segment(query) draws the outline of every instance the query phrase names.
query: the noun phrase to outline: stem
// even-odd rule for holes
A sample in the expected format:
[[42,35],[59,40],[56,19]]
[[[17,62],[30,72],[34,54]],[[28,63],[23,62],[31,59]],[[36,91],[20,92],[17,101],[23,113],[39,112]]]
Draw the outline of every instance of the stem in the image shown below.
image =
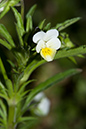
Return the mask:
[[10,105],[9,108],[8,121],[8,125],[7,129],[15,129],[14,121],[15,111],[15,105]]
[[24,22],[24,2],[25,1],[21,0],[21,15]]

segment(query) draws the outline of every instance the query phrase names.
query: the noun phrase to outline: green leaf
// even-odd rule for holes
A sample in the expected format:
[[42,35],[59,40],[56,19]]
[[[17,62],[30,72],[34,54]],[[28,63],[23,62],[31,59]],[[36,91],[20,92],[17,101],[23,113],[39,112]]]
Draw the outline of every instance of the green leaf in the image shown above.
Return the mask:
[[11,50],[11,48],[12,48],[10,44],[8,44],[8,42],[4,40],[0,39],[0,44],[1,44],[7,48],[7,49]]
[[70,19],[62,23],[57,24],[55,28],[59,31],[60,31],[66,28],[76,22],[82,18],[78,17],[76,18]]
[[18,92],[20,95],[22,93],[27,85],[32,82],[36,80],[30,80],[26,82],[22,85],[21,86]]
[[17,23],[18,28],[20,32],[21,36],[23,36],[25,32],[23,22],[23,20],[20,13],[13,7],[12,8],[12,9],[14,13]]
[[17,24],[16,23],[16,28],[18,36],[21,46],[23,46],[24,43],[21,35],[21,32]]
[[67,48],[65,49],[70,48],[76,47],[75,46],[70,39],[68,34],[66,33],[60,33],[60,36],[59,37],[61,41],[61,48]]
[[60,73],[58,73],[44,82],[40,84],[32,90],[32,93],[31,91],[27,98],[23,108],[24,112],[27,108],[27,105],[31,102],[35,95],[44,90],[50,87],[63,80],[64,79],[76,74],[81,72],[81,70],[79,69],[70,69],[72,70],[68,70],[64,72]]
[[0,57],[0,66],[2,74],[5,80],[8,79],[4,66]]
[[68,57],[73,56],[78,56],[80,54],[86,54],[86,45],[84,45],[76,48],[65,50],[59,50],[56,55],[55,58],[56,59]]
[[30,121],[37,120],[37,118],[35,117],[20,117],[18,120],[18,122]]
[[77,63],[74,57],[69,57],[67,58],[73,62],[73,63],[77,64]]
[[31,31],[33,27],[32,24],[32,16],[30,14],[27,19],[26,26],[26,32],[27,32]]
[[6,79],[5,82],[8,90],[8,94],[10,98],[11,97],[13,93],[13,87],[12,83],[10,79]]
[[[8,46],[12,45],[10,46],[15,47],[15,45],[11,36],[3,24],[0,24],[0,35],[1,35],[11,44]],[[7,44],[6,43],[6,45],[7,45]]]
[[26,15],[26,18],[30,17],[28,16],[33,16],[35,10],[37,6],[36,4],[32,6]]
[[5,129],[6,127],[6,122],[7,121],[3,120],[3,118],[0,118],[0,124],[1,122],[3,126],[1,127],[4,127],[0,129]]
[[5,95],[1,93],[0,92],[0,97],[6,100],[7,101],[8,101],[8,97]]
[[36,60],[34,59],[26,68],[24,71],[24,74],[20,81],[20,85],[24,83],[26,81],[27,81],[32,72],[39,66],[42,64],[43,64],[44,60],[43,62],[41,61]]
[[6,108],[3,102],[2,101],[1,99],[0,102],[0,107],[2,108],[3,114],[2,114],[4,119],[6,120],[7,119],[7,115]]
[[0,80],[0,92],[5,95],[7,95],[7,92],[5,91],[7,91],[5,87]]
[[44,28],[45,29],[42,29],[46,31],[50,29],[51,25],[51,23],[48,23]]
[[6,7],[7,2],[8,1],[4,0],[0,2],[0,8],[4,7],[5,5]]
[[[20,123],[20,126],[19,124],[18,129],[31,129],[31,127],[35,124],[37,124],[37,121],[38,119],[34,117],[29,117],[31,120],[30,121],[28,120],[25,121]],[[27,117],[26,119],[28,119]],[[28,123],[28,121],[29,121],[29,122]]]
[[14,6],[21,0],[7,0],[4,4],[3,2],[4,9],[0,15],[0,20],[10,9],[10,7]]
[[38,27],[41,29],[43,29],[44,25],[46,19],[44,19],[39,25]]

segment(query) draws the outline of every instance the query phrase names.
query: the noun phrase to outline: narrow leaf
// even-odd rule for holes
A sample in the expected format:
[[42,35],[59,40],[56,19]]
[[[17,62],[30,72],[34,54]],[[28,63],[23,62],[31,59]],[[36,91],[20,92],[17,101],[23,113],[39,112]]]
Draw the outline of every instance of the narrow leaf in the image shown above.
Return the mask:
[[5,80],[7,88],[9,92],[8,93],[9,97],[11,97],[13,93],[13,88],[12,83],[10,79],[7,79]]
[[44,25],[46,19],[44,19],[39,25],[38,27],[41,29],[43,29]]
[[16,23],[16,28],[18,36],[21,46],[23,46],[24,42],[23,44],[23,40],[22,37],[21,32],[18,25]]
[[24,110],[27,109],[27,105],[31,102],[35,95],[44,90],[50,87],[63,80],[64,79],[76,74],[81,72],[81,70],[79,69],[72,69],[61,73],[59,73],[50,78],[44,82],[40,84],[31,91],[33,92],[30,92],[29,96],[27,98],[23,108]]
[[0,8],[4,7],[6,4],[7,3],[6,0],[4,0],[0,2]]
[[30,83],[34,81],[35,80],[30,80],[26,82],[25,82],[20,88],[18,92],[19,93],[21,94],[24,90],[26,86]]
[[68,57],[68,59],[72,61],[73,63],[77,64],[77,62],[74,57],[70,57],[72,56]]
[[8,42],[4,40],[0,39],[0,44],[1,44],[7,48],[7,49],[11,50],[11,48],[12,48],[10,44],[8,44]]
[[26,19],[27,18],[29,17],[30,16],[28,15],[33,16],[33,14],[37,6],[36,4],[32,6],[26,15]]
[[0,35],[1,35],[9,42],[12,47],[15,47],[15,45],[11,36],[3,24],[0,24]]
[[86,45],[84,45],[76,48],[65,50],[59,50],[56,55],[55,58],[56,59],[67,57],[74,56],[78,56],[80,54],[86,54]]
[[3,85],[1,81],[0,82],[0,92],[4,94],[5,95],[7,95],[5,86]]
[[58,24],[57,24],[55,28],[59,31],[60,31],[66,28],[79,20],[80,20],[80,17],[75,18],[71,19],[70,19],[62,23]]
[[37,118],[35,117],[20,117],[18,120],[18,122],[30,121],[37,120]]
[[3,76],[5,80],[8,79],[4,66],[0,57],[0,66],[2,73]]
[[[10,10],[10,7],[14,6],[15,5],[21,0],[4,0],[3,5],[4,6],[4,9],[0,15],[0,19]],[[5,1],[6,1],[6,2]],[[5,2],[5,3],[4,3]]]
[[12,8],[12,9],[14,13],[17,23],[18,28],[20,31],[22,37],[25,32],[23,22],[23,20],[20,13],[13,7]]
[[51,23],[48,23],[44,28],[45,31],[49,30],[51,26]]
[[27,32],[31,31],[33,27],[32,24],[32,18],[30,14],[27,19],[26,28],[26,32]]

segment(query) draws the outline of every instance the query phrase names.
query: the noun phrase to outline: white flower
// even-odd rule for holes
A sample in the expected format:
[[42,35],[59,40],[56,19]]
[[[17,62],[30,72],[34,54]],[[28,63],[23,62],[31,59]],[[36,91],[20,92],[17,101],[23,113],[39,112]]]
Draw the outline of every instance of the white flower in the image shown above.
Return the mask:
[[35,106],[34,113],[39,116],[43,116],[48,115],[50,107],[50,101],[45,95],[43,92],[41,92],[37,94],[34,99],[36,102],[40,102],[36,105],[38,106],[36,108]]
[[1,13],[4,9],[4,7],[1,7],[0,10]]
[[[1,7],[0,10],[1,13],[4,9],[4,7]],[[3,1],[1,0],[0,0],[1,3]]]
[[48,62],[53,60],[56,53],[56,49],[57,50],[61,47],[61,43],[59,39],[57,38],[59,34],[59,32],[55,29],[50,29],[52,30],[48,30],[46,33],[42,31],[36,33],[33,37],[33,42],[36,43],[37,43],[36,50],[38,54],[40,51],[41,56],[47,61],[48,61]]

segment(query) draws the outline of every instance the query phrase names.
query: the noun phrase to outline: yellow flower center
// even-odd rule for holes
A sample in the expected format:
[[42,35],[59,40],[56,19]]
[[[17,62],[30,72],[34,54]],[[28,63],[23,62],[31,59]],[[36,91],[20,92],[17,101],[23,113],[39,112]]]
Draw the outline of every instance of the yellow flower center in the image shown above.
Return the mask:
[[42,48],[42,52],[44,56],[49,55],[51,55],[52,51],[50,48]]

